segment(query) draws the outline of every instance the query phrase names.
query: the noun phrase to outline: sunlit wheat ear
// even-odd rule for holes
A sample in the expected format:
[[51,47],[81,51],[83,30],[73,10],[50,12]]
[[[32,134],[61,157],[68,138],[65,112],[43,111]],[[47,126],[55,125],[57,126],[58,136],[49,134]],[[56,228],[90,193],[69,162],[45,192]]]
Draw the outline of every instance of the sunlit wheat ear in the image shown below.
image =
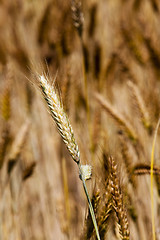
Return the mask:
[[71,156],[76,163],[79,163],[80,161],[80,154],[77,143],[76,142],[73,131],[68,118],[66,114],[63,109],[62,105],[56,92],[54,87],[50,86],[47,79],[42,75],[43,76],[39,76],[40,86],[42,90],[45,101],[46,100],[49,110],[49,111],[57,126],[59,132]]

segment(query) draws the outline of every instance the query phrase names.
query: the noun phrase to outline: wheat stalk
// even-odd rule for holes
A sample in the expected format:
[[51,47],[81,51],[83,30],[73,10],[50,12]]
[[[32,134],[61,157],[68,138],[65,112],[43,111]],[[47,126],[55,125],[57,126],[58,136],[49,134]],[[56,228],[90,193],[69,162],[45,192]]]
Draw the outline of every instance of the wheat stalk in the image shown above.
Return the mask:
[[[63,109],[63,107],[61,103],[54,87],[50,86],[49,82],[48,84],[48,79],[42,75],[39,75],[38,78],[39,79],[40,87],[43,93],[44,99],[46,100],[49,110],[49,111],[57,126],[59,132],[71,156],[73,160],[77,163],[79,170],[80,179],[82,180],[83,186],[87,199],[92,219],[95,229],[98,240],[100,240],[100,238],[97,224],[93,208],[87,189],[85,181],[90,177],[91,173],[91,168],[87,166],[81,165],[80,158],[80,154],[78,146],[75,139],[72,127],[66,114]],[[88,169],[88,171],[85,170]]]

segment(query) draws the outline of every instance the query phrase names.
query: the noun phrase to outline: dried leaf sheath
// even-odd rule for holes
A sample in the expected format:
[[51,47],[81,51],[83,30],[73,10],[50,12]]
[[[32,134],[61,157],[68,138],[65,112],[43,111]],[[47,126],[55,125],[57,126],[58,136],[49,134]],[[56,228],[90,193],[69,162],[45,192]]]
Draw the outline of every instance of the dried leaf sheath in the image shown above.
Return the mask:
[[78,146],[74,137],[74,134],[68,118],[62,107],[58,96],[55,91],[54,87],[51,87],[48,83],[47,79],[42,75],[43,76],[39,76],[40,84],[43,94],[48,106],[50,113],[56,124],[60,134],[70,154],[75,162],[78,163],[80,162],[80,153],[78,147]]

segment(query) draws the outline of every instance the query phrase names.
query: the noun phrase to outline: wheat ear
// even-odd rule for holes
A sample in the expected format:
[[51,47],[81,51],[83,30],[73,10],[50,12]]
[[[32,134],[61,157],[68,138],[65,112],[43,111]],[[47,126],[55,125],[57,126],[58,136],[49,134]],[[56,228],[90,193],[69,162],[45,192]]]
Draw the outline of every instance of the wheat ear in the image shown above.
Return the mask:
[[86,172],[86,167],[82,166],[80,160],[80,154],[78,146],[76,142],[72,128],[68,118],[65,112],[64,111],[61,103],[54,87],[50,86],[49,82],[48,84],[48,79],[42,75],[43,76],[38,76],[41,90],[42,90],[45,101],[46,100],[49,110],[49,111],[57,126],[59,132],[71,156],[76,163],[77,163],[79,170],[80,179],[82,180],[83,186],[87,199],[92,219],[95,229],[97,237],[98,240],[100,240],[100,238],[97,224],[93,208],[87,189],[85,181],[87,180],[90,173],[90,168],[87,167],[89,171],[89,172]]
[[71,156],[76,163],[78,163],[80,160],[80,153],[74,135],[73,130],[70,123],[68,118],[66,114],[63,109],[62,104],[61,104],[58,96],[56,93],[55,88],[51,86],[48,84],[48,80],[43,76],[40,76],[40,86],[42,90],[44,98],[46,101],[49,108],[49,111],[57,126],[59,132]]

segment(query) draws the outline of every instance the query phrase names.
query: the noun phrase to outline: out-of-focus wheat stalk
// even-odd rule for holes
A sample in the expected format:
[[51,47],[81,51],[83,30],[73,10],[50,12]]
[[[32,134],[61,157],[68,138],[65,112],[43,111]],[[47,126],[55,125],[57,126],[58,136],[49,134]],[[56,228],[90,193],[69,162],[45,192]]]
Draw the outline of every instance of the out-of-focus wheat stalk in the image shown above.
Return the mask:
[[98,240],[100,240],[100,238],[97,224],[93,208],[87,189],[85,181],[88,179],[88,175],[90,175],[90,171],[91,169],[87,167],[89,171],[86,171],[86,166],[81,165],[80,158],[80,154],[78,146],[75,139],[72,127],[66,114],[64,111],[61,103],[54,87],[50,86],[49,82],[48,84],[48,80],[44,75],[38,76],[40,86],[43,93],[44,99],[46,100],[49,110],[49,111],[57,126],[59,132],[71,156],[73,160],[77,163],[79,170],[80,179],[82,180],[83,186],[87,199],[89,206],[90,211],[93,222],[97,236]]
[[149,114],[147,110],[143,99],[138,88],[133,82],[129,81],[127,82],[129,83],[127,83],[130,90],[131,95],[135,106],[137,109],[140,116],[141,121],[145,128],[150,132],[151,132],[151,124],[149,118]]
[[137,140],[137,135],[131,125],[119,112],[115,110],[111,104],[104,99],[100,94],[96,93],[95,92],[95,97],[97,100],[101,105],[108,113],[118,124],[118,125],[124,129],[129,138],[130,138],[135,141]]

